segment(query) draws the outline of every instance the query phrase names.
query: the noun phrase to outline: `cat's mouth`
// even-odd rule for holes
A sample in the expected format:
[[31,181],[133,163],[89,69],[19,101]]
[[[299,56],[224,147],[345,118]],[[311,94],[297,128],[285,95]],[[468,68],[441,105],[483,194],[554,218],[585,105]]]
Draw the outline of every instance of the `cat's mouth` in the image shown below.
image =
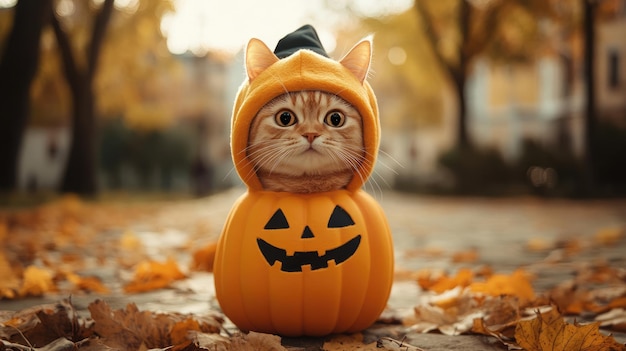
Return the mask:
[[281,264],[281,271],[288,272],[302,272],[302,267],[308,265],[313,270],[328,268],[330,259],[334,261],[336,265],[340,264],[350,258],[356,251],[360,245],[361,235],[358,235],[342,245],[326,251],[323,255],[319,255],[317,251],[297,251],[292,255],[287,255],[286,250],[277,247],[270,244],[261,238],[257,238],[257,242],[259,249],[270,266],[273,266],[278,260]]

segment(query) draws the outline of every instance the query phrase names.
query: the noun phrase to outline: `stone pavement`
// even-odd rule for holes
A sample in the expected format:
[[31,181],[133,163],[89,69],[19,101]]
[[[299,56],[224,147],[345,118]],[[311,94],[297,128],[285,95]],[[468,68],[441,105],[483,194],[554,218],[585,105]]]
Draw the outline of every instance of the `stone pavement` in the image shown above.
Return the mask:
[[[593,241],[596,234],[604,228],[626,228],[626,200],[603,200],[585,201],[527,198],[461,198],[424,196],[384,191],[374,195],[386,211],[394,237],[397,271],[411,271],[421,269],[441,269],[452,273],[459,268],[488,265],[497,273],[507,273],[524,266],[537,276],[532,285],[539,292],[571,277],[573,262],[587,262],[608,261],[613,266],[626,268],[626,239],[622,238],[616,245],[593,247],[567,259],[562,259],[563,252],[558,244],[573,241],[583,243]],[[133,230],[155,256],[166,257],[171,249],[184,247],[194,229],[201,225],[203,238],[198,244],[216,239],[231,205],[243,190],[232,189],[203,199],[177,202],[165,207],[148,222],[138,223]],[[135,302],[139,308],[162,311],[195,312],[217,307],[214,297],[212,275],[208,273],[191,273],[189,279],[177,283],[174,288],[141,294],[127,295],[118,293],[102,296],[113,308],[121,308],[129,302]],[[408,334],[406,341],[429,351],[446,350],[499,350],[504,348],[487,337],[468,335],[450,336],[431,334]],[[398,280],[394,285],[389,305],[394,309],[412,309],[416,302],[420,289],[414,281]],[[66,296],[46,296],[12,301],[0,301],[0,310],[19,310],[29,306],[57,300]],[[72,296],[73,304],[82,312],[98,295]],[[96,273],[108,282],[120,278],[117,272],[102,270]],[[306,340],[301,347],[308,350],[320,349],[321,340]],[[536,264],[547,260],[562,262],[547,270]],[[190,261],[189,254],[180,256],[180,249],[178,253],[183,267]],[[619,342],[626,342],[626,335],[615,334]],[[364,334],[377,334],[375,328]],[[298,344],[297,340],[286,341]]]

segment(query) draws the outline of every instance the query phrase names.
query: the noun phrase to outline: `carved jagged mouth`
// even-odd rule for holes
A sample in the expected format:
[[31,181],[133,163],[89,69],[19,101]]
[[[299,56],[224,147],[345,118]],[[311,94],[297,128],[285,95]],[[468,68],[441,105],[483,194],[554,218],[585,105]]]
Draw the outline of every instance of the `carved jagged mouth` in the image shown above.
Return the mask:
[[349,259],[356,251],[360,245],[361,235],[358,235],[342,245],[327,251],[321,256],[315,251],[296,252],[292,255],[287,255],[286,250],[274,246],[262,239],[257,238],[258,245],[261,252],[270,266],[274,265],[277,260],[281,263],[281,270],[285,272],[301,272],[303,266],[308,265],[313,270],[328,268],[328,263],[331,259],[337,265]]

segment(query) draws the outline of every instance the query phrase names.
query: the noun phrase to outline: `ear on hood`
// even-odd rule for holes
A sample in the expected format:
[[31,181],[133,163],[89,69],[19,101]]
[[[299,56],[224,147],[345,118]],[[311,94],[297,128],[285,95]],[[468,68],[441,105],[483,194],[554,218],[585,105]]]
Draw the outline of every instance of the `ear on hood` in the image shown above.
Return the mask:
[[[245,66],[249,82],[252,82],[260,74],[273,64],[279,61],[279,57],[273,52],[259,39],[252,38],[246,47],[245,54]],[[339,62],[351,72],[356,77],[359,82],[363,83],[367,77],[371,63],[372,51],[371,37],[367,37],[355,45]],[[314,51],[311,45],[301,48],[307,50],[311,50],[317,53],[320,49],[324,53],[321,43],[319,43],[319,50],[316,46]],[[280,53],[279,49],[284,43],[289,36],[287,36],[280,41],[276,51]],[[299,31],[308,27],[304,26]],[[283,50],[288,50],[288,48],[283,48]]]
[[271,65],[279,60],[279,58],[273,54],[271,50],[259,39],[253,38],[249,42],[246,48],[245,55],[245,63],[247,75],[250,83],[251,82]]

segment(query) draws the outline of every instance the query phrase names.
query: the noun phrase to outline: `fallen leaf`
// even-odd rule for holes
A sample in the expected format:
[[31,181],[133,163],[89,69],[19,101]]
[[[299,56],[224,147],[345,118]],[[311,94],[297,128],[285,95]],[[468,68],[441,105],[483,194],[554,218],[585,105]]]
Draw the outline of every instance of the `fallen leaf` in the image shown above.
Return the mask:
[[230,339],[230,344],[228,350],[233,351],[286,351],[287,349],[281,345],[281,338],[276,335],[254,332],[250,332],[246,334],[241,333],[236,335]]
[[[213,333],[206,333],[200,332],[193,330],[189,330],[187,336],[191,343],[201,350],[220,351],[225,351],[229,350],[230,344],[230,339],[219,334]],[[176,351],[182,348],[175,347],[171,350]]]
[[475,282],[470,285],[469,288],[472,292],[493,296],[500,296],[502,295],[515,296],[528,303],[534,299],[535,295],[532,285],[530,282],[529,274],[519,268],[510,275],[500,274],[495,274],[491,276],[484,282]]
[[193,256],[192,267],[193,270],[202,271],[212,272],[215,255],[217,247],[217,242],[213,242],[193,252]]
[[83,277],[71,272],[67,272],[65,275],[66,279],[74,285],[76,289],[80,291],[93,292],[103,294],[107,294],[111,291],[104,285],[100,279],[96,277]]
[[479,256],[478,250],[474,248],[470,248],[470,249],[463,251],[455,252],[452,256],[452,262],[457,263],[470,263],[475,262],[478,260]]
[[172,282],[185,278],[185,274],[181,271],[177,263],[171,257],[165,262],[161,262],[149,260],[140,262],[135,268],[133,280],[124,286],[124,291],[127,293],[145,292],[162,288],[169,286]]
[[78,315],[74,307],[69,300],[63,300],[53,304],[47,304],[35,306],[13,313],[4,320],[0,320],[0,339],[11,341],[11,342],[38,345],[47,345],[59,338],[65,338],[76,341],[82,340],[89,337],[93,334],[91,327],[92,323],[86,319]]
[[408,344],[403,341],[396,340],[389,337],[383,337],[376,341],[376,348],[391,351],[425,351],[425,350],[415,346]]
[[448,335],[458,335],[466,332],[470,330],[474,319],[483,317],[487,311],[482,309],[479,302],[466,290],[460,287],[457,287],[442,294],[434,296],[428,296],[422,297],[421,302],[414,307],[414,315],[404,322],[405,325],[410,325],[410,330],[421,333],[426,333],[434,330],[438,330],[442,333]]
[[519,322],[516,327],[515,334],[515,340],[521,347],[529,351],[568,351],[572,350],[587,351],[604,351],[608,350],[619,351],[626,350],[626,346],[617,343],[612,336],[605,336],[599,332],[599,322],[584,325],[576,323],[572,324],[567,323],[556,309],[552,308],[551,310],[543,313],[537,313],[537,317],[531,320],[524,320]]
[[377,350],[377,346],[376,342],[368,344],[363,344],[363,336],[361,333],[346,335],[340,335],[333,337],[329,340],[324,343],[321,350],[328,351],[340,351],[363,350]]
[[427,270],[422,272],[417,278],[418,283],[422,289],[432,291],[438,293],[442,293],[448,290],[450,290],[456,287],[465,287],[470,285],[474,277],[474,273],[470,269],[464,268],[458,271],[455,276],[451,277],[445,274],[434,274]]
[[48,292],[56,291],[56,287],[53,281],[53,275],[49,270],[31,265],[24,270],[22,284],[19,291],[19,296],[40,296]]
[[192,338],[184,334],[188,331],[199,331],[205,333],[219,333],[223,319],[216,316],[195,316],[172,313],[157,313],[149,311],[140,311],[135,304],[128,304],[125,309],[113,310],[103,300],[97,300],[88,306],[91,316],[95,323],[94,330],[108,347],[129,350],[164,348],[180,345],[188,345]]
[[515,326],[518,321],[516,320],[515,322],[503,325],[493,326],[489,326],[485,323],[485,319],[481,318],[478,318],[473,320],[473,325],[471,330],[473,333],[490,336],[495,338],[503,344],[507,346],[509,350],[516,349],[520,349],[515,343],[513,338],[508,335],[510,330],[515,330]]

